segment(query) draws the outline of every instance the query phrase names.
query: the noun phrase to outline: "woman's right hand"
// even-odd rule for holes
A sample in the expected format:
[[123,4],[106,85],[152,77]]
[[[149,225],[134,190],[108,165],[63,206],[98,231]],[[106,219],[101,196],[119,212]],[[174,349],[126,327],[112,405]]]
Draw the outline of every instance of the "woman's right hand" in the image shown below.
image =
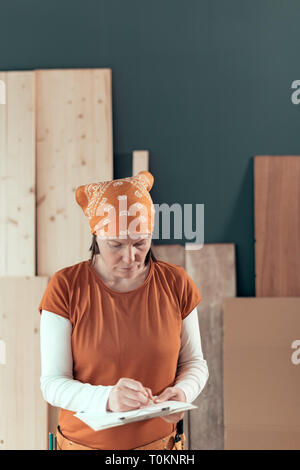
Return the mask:
[[140,382],[130,378],[120,378],[116,385],[112,388],[107,401],[107,411],[121,412],[136,409],[149,404],[149,398],[154,399],[151,389],[144,387]]

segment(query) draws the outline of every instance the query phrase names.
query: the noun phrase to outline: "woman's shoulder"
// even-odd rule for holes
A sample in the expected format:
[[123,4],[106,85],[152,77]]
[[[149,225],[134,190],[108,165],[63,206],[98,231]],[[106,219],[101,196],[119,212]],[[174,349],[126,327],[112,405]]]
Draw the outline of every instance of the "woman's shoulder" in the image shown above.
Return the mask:
[[61,279],[67,281],[65,282],[70,282],[75,279],[83,273],[87,267],[87,262],[89,261],[83,261],[75,264],[71,265],[61,268],[54,273],[51,278],[60,280]]

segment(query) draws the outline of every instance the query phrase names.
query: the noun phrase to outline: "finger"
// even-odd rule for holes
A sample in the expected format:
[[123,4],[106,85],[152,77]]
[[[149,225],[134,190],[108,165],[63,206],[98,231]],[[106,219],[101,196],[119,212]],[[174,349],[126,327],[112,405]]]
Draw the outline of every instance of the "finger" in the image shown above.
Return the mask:
[[168,388],[167,389],[163,391],[161,395],[158,396],[156,400],[159,402],[161,401],[165,401],[169,400],[172,396],[176,396],[177,395],[177,391],[176,389]]
[[152,392],[150,388],[145,388],[147,392],[149,397],[150,397],[150,399],[154,401],[154,398]]
[[148,395],[146,391],[142,386],[141,384],[135,381],[131,382],[127,382],[123,384],[124,387],[130,390],[134,390],[135,392],[139,392],[143,394],[143,395],[147,397]]
[[143,403],[147,403],[149,401],[149,397],[148,394],[144,395],[144,393],[140,392],[138,392],[137,395],[138,399]]
[[123,386],[122,389],[122,396],[127,399],[133,400],[139,403],[146,404],[147,404],[149,400],[148,396],[139,391],[135,391],[131,388]]
[[147,404],[149,400],[148,394],[146,397],[143,393],[139,392],[135,393],[137,394],[131,395],[127,395],[143,404]]
[[138,387],[138,391],[139,391],[146,395],[147,397],[148,395],[148,394],[145,388],[142,384],[141,382],[136,381],[137,387]]
[[177,421],[177,418],[172,417],[174,416],[169,415],[167,416],[162,417],[162,419],[169,423],[173,423]]
[[141,383],[141,382],[134,380],[135,379],[125,378],[127,379],[122,382],[122,385],[134,390],[139,391],[146,393],[145,390],[145,389]]
[[156,398],[156,401],[159,402],[167,401],[170,397],[170,396],[169,392],[168,394],[166,393],[164,393],[162,394]]
[[142,405],[141,404],[138,400],[132,399],[128,397],[124,397],[122,401],[122,404],[131,408],[134,407],[138,408]]
[[161,417],[161,418],[170,423],[177,422],[183,418],[183,413],[174,413]]
[[161,402],[165,400],[165,396],[163,395],[156,397],[155,400],[157,402]]

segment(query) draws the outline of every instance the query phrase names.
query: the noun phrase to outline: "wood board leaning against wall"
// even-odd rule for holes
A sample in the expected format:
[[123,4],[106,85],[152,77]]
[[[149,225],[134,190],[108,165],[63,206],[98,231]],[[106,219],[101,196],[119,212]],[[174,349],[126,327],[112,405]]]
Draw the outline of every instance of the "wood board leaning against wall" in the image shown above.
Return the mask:
[[184,430],[187,440],[185,449],[200,450],[224,449],[223,396],[223,300],[227,297],[232,297],[236,296],[235,249],[234,244],[205,244],[200,248],[191,250],[187,249],[190,244],[185,246],[177,245],[155,245],[153,250],[156,257],[165,261],[177,264],[183,267],[196,284],[202,296],[202,300],[197,307],[203,355],[207,363],[210,376],[203,390],[193,403],[199,407],[195,410],[186,412],[184,416]]
[[1,227],[0,246],[0,276],[35,276],[35,252],[36,248],[35,237],[35,207],[36,203],[35,192],[35,89],[34,72],[30,71],[21,72],[17,71],[0,72],[0,78],[6,85],[6,104],[0,106],[0,189],[1,193],[0,202],[1,207],[0,214]]
[[[90,258],[89,248],[92,238],[88,221],[75,199],[75,189],[80,185],[113,179],[112,95],[111,69],[69,69],[67,70],[36,70],[36,104],[37,114],[36,121],[37,143],[37,240],[38,244],[37,257],[38,274],[51,277],[57,270]],[[49,432],[55,432],[57,424],[59,409],[49,405]]]
[[35,80],[33,71],[9,71],[0,73],[0,78],[5,84],[6,96],[5,105],[0,105],[0,184],[1,198],[0,224],[1,230],[0,245],[0,384],[0,450],[13,450],[46,449],[47,441],[47,404],[42,397],[40,385],[39,317],[36,311],[36,306],[47,284],[47,278],[36,278],[36,243],[35,232],[36,226],[35,147]]
[[37,142],[37,207],[38,275],[51,275],[59,269],[86,259],[91,240],[91,234],[88,222],[75,200],[75,190],[78,185],[113,179],[112,116],[111,69],[77,69],[73,70],[36,70],[36,92],[37,114],[36,120]]
[[47,406],[40,389],[40,372],[41,368],[40,353],[40,319],[36,312],[36,306],[40,299],[41,294],[47,285],[47,277],[38,277],[28,276],[22,277],[12,276],[8,277],[0,276],[0,342],[5,345],[5,356],[0,358],[0,450],[43,450],[47,448]]
[[[191,276],[201,293],[202,299],[198,307],[199,324],[204,358],[206,359],[209,371],[209,377],[204,389],[194,403],[199,408],[189,412],[190,448],[194,450],[222,450],[224,446],[224,415],[223,392],[223,302],[225,298],[236,297],[236,275],[235,244],[204,244],[200,250],[185,250],[185,264],[187,273]],[[190,244],[186,244],[187,249]]]
[[256,297],[291,296],[300,296],[300,239],[299,234],[300,188],[300,156],[255,156],[254,161],[254,185],[255,207],[255,239]]
[[225,427],[225,449],[232,450],[300,450],[300,414],[299,399],[300,377],[299,371],[300,365],[299,357],[300,347],[299,333],[300,329],[300,297],[258,297],[256,298],[245,298],[225,299],[224,306],[224,393]]

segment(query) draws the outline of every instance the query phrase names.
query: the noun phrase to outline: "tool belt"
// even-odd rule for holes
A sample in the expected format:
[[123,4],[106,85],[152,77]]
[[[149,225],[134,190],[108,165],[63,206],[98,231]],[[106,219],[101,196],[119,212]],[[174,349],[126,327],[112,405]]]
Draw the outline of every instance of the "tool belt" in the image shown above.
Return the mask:
[[[143,446],[132,449],[133,450],[184,450],[184,443],[186,438],[183,432],[183,420],[180,420],[177,424],[177,429],[170,434],[164,437]],[[57,426],[56,436],[57,438],[57,450],[100,450],[93,448],[89,447],[70,440],[61,433],[60,426]]]

